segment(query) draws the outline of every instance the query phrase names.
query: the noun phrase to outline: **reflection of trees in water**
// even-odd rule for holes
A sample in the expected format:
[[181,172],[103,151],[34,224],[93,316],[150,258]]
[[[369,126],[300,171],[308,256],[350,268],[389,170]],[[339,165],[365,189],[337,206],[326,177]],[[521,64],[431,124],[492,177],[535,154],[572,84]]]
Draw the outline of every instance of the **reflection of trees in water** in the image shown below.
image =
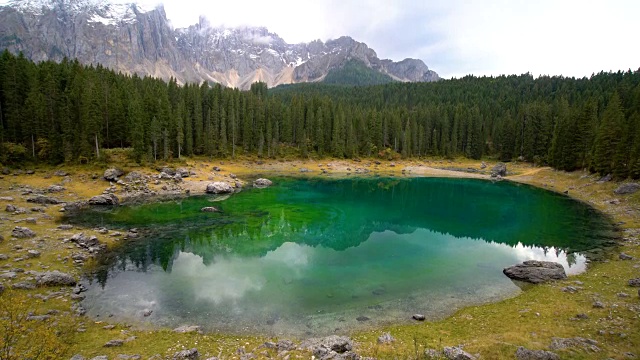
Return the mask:
[[[411,233],[420,228],[454,236],[486,240],[515,246],[519,243],[567,252],[569,264],[575,264],[576,260],[572,252],[587,250],[604,245],[616,236],[611,223],[594,209],[563,196],[525,186],[472,180],[430,179],[370,179],[339,180],[292,180],[278,179],[281,186],[273,189],[247,192],[243,198],[231,198],[219,204],[224,213],[213,216],[195,211],[184,211],[176,221],[157,225],[147,229],[143,239],[133,241],[100,258],[96,276],[100,282],[106,281],[108,270],[124,270],[129,263],[144,272],[150,264],[158,264],[166,271],[171,271],[172,262],[180,251],[190,252],[202,257],[206,265],[210,263],[219,255],[262,256],[289,241],[314,246],[323,246],[339,251],[355,246],[368,239],[371,233],[389,230],[400,234]],[[184,199],[179,208],[200,209],[203,198]]]

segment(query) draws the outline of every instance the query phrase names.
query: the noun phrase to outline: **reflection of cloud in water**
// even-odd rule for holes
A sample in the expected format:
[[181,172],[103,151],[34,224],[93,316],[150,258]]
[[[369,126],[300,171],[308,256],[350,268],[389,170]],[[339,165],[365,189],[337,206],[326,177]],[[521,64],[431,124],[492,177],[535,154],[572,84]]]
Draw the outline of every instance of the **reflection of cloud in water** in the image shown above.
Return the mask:
[[489,242],[493,246],[499,248],[508,253],[514,254],[518,261],[521,262],[528,260],[538,260],[556,262],[562,264],[568,275],[574,275],[586,271],[586,258],[584,255],[574,253],[568,254],[564,251],[552,247],[546,248],[526,246],[519,242],[516,246],[511,246],[493,242]]
[[221,256],[215,257],[213,262],[207,266],[203,261],[202,257],[191,253],[181,252],[173,264],[171,275],[174,279],[187,282],[190,286],[196,299],[210,301],[218,304],[224,301],[234,301],[239,300],[249,291],[260,291],[270,279],[268,275],[264,273],[264,269],[282,269],[288,276],[301,277],[303,269],[308,265],[313,247],[291,243],[285,243],[277,249],[269,252],[263,258],[248,258]]

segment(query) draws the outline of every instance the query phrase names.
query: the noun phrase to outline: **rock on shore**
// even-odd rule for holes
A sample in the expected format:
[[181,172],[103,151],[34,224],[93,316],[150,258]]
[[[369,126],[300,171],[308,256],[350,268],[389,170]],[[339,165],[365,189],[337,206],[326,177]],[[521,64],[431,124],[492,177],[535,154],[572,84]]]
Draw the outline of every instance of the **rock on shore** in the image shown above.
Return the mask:
[[535,284],[547,282],[553,280],[561,280],[567,278],[564,268],[561,264],[553,262],[533,260],[528,260],[516,265],[503,269],[503,273],[511,279],[527,282]]

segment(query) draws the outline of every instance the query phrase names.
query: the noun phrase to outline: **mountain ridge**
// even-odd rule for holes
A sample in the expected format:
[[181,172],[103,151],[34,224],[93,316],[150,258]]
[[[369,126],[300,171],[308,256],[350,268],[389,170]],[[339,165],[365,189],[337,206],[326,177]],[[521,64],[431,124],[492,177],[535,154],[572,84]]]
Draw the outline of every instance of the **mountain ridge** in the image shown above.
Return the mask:
[[421,60],[409,58],[398,62],[378,58],[374,50],[348,36],[344,36],[324,42],[317,40],[308,43],[290,44],[264,27],[213,27],[202,15],[197,23],[185,28],[172,28],[162,5],[152,8],[144,8],[135,3],[114,4],[106,0],[12,0],[0,8],[0,48],[6,48],[14,53],[23,52],[25,56],[34,61],[60,61],[64,58],[76,58],[83,63],[103,66],[127,73],[152,76],[164,79],[175,78],[181,83],[206,81],[247,90],[253,82],[262,81],[270,87],[285,84],[322,81],[331,70],[342,67],[351,60],[361,61],[367,67],[398,81],[437,81],[440,77]]

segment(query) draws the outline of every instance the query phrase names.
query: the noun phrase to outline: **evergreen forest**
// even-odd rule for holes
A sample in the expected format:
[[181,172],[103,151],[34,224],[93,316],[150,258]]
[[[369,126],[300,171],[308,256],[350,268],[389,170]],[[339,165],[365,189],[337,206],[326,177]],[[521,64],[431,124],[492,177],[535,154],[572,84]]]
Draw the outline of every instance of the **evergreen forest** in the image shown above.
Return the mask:
[[[149,162],[195,155],[222,158],[251,155],[266,158],[298,157],[307,158],[333,157],[338,158],[379,157],[391,159],[433,156],[451,158],[462,156],[474,159],[491,158],[507,161],[518,159],[569,171],[583,169],[619,178],[640,178],[640,71],[601,72],[588,78],[534,77],[529,74],[492,77],[467,77],[430,83],[408,83],[388,82],[353,66],[333,75],[328,83],[298,84],[269,89],[262,83],[255,83],[248,92],[223,87],[218,84],[178,84],[174,79],[167,82],[155,78],[121,74],[100,66],[85,66],[74,60],[34,63],[22,56],[4,51],[0,56],[0,163],[18,165],[29,162],[58,164],[95,161],[104,157],[105,149],[125,148],[135,162]],[[352,77],[356,84],[363,76],[379,85],[347,86],[341,80]]]

